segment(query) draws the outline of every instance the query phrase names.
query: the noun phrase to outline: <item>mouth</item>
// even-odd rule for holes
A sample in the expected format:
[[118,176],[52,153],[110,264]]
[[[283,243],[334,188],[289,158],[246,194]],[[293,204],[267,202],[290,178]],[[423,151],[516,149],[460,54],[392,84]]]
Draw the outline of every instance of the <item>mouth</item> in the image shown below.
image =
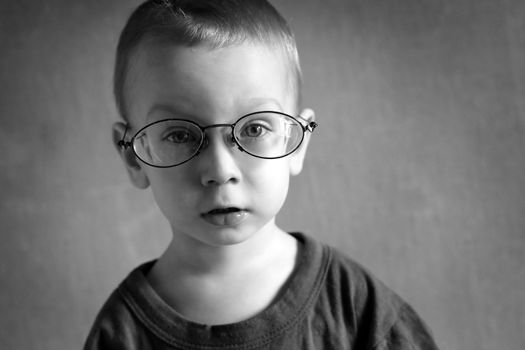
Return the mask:
[[225,214],[234,213],[242,211],[242,209],[235,207],[229,207],[225,208],[219,208],[208,211],[205,215],[208,214],[212,215],[221,214]]
[[207,222],[215,226],[234,226],[240,223],[247,217],[248,213],[247,209],[243,209],[236,207],[226,207],[224,208],[217,208],[201,214],[202,218]]

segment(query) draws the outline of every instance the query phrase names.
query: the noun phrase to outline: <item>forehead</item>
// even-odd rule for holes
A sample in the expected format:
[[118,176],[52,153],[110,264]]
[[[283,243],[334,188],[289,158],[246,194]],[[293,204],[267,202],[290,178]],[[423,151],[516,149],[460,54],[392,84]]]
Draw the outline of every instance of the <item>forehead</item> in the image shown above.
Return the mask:
[[229,120],[244,114],[263,109],[271,109],[294,113],[295,104],[287,67],[285,60],[278,50],[273,50],[265,45],[248,43],[220,48],[213,48],[203,45],[192,47],[147,42],[140,45],[131,58],[125,86],[125,90],[130,122],[135,122],[141,125],[146,122],[151,109],[158,105],[170,106],[175,112],[186,117],[197,116],[202,117],[223,114]]

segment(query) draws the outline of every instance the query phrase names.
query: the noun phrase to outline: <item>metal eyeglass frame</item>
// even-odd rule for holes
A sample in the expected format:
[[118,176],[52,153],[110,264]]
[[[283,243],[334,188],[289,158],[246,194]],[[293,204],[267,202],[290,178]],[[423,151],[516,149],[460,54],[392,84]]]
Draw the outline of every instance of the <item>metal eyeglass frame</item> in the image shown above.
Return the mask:
[[[184,164],[197,156],[208,142],[208,139],[205,133],[205,130],[218,127],[231,127],[231,139],[236,145],[240,151],[249,154],[254,157],[262,159],[277,159],[285,157],[291,154],[297,150],[303,142],[305,133],[308,132],[312,133],[318,125],[316,122],[312,121],[309,122],[300,116],[294,117],[285,113],[276,111],[257,111],[241,116],[235,123],[231,124],[224,123],[205,126],[204,127],[190,120],[185,119],[173,118],[162,119],[148,124],[139,129],[129,141],[125,141],[128,130],[130,129],[129,124],[126,124],[126,128],[122,138],[117,145],[123,149],[131,148],[135,156],[143,163],[156,168],[169,168]],[[133,146],[134,141],[138,134],[140,133],[145,129],[155,124],[170,120],[176,120],[188,122],[198,127],[202,133],[202,137],[199,145],[195,153],[191,157],[184,161],[173,165],[157,165],[146,162],[137,154]],[[292,119],[298,123],[302,128],[303,132],[301,136],[301,139],[295,148],[283,155],[278,157],[264,157],[256,155],[244,149],[236,138],[234,132],[235,126],[243,119],[250,116],[263,113],[272,113],[281,115]],[[305,124],[301,123],[298,119],[299,119],[307,123]]]

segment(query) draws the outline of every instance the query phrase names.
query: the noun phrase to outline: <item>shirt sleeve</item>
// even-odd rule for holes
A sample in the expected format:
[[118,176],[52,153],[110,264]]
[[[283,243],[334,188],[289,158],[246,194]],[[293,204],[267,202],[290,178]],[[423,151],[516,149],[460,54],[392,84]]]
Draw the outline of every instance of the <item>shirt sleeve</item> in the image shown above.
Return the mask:
[[399,313],[396,321],[380,340],[373,346],[373,350],[438,350],[438,348],[434,341],[429,329],[412,308],[406,303]]
[[128,350],[149,349],[151,348],[143,335],[143,331],[139,326],[134,317],[116,291],[110,297],[102,308],[97,317],[84,344],[84,350]]
[[350,336],[350,348],[374,350],[438,350],[428,327],[409,304],[359,264],[345,256],[337,250],[334,250],[334,261],[328,279],[328,284],[339,291],[337,298],[346,301],[340,309],[346,322]]

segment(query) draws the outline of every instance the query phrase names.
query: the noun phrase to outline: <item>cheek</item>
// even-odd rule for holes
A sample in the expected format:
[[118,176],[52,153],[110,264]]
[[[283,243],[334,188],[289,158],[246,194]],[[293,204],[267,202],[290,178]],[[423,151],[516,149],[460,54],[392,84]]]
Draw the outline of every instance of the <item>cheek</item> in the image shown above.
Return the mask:
[[168,169],[150,169],[148,175],[152,192],[159,207],[164,214],[173,213],[175,209],[179,209],[187,206],[195,201],[194,195],[195,191],[191,191],[192,184],[187,181],[185,174],[178,169],[174,168]]
[[259,163],[259,165],[251,168],[245,181],[249,182],[256,193],[254,195],[265,200],[269,204],[284,202],[287,194],[289,183],[289,165],[287,159],[276,159],[272,160],[265,160]]

